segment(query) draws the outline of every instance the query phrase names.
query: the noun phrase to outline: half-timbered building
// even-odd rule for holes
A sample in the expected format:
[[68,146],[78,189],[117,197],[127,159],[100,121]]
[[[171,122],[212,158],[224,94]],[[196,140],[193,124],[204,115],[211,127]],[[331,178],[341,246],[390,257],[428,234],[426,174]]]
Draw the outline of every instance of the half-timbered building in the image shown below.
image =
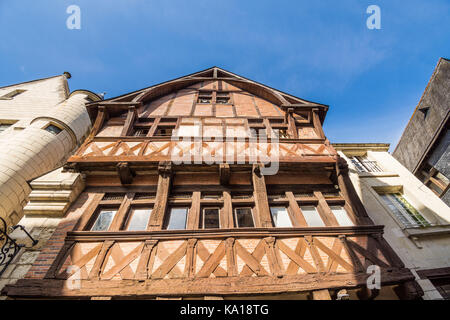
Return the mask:
[[[349,178],[347,165],[330,144],[322,129],[328,106],[307,101],[218,68],[213,68],[111,99],[89,103],[85,106],[94,125],[89,137],[69,160],[61,174],[79,178],[82,190],[61,219],[57,228],[23,279],[5,287],[4,291],[10,298],[69,298],[202,299],[206,298],[383,299],[416,298],[419,294],[413,276],[383,238],[383,226],[375,225],[368,215]],[[55,178],[42,178],[35,186],[33,193],[55,184]]]

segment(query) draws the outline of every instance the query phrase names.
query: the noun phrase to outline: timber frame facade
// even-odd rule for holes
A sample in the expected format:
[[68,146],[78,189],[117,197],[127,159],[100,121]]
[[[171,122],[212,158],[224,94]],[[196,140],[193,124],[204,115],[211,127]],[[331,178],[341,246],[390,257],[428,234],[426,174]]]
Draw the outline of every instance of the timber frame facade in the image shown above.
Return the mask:
[[[95,297],[130,298],[200,298],[207,297],[236,298],[241,297],[264,298],[289,294],[318,299],[334,299],[344,289],[361,299],[373,299],[389,290],[399,299],[416,298],[421,294],[414,282],[414,277],[383,238],[383,226],[373,225],[349,178],[347,165],[330,144],[322,129],[328,106],[304,100],[215,67],[203,71],[115,98],[86,104],[94,126],[88,139],[68,161],[64,169],[83,175],[86,186],[25,278],[4,289],[10,298],[90,298]],[[367,267],[378,265],[381,271],[381,290],[367,290]],[[271,157],[277,149],[277,174],[263,175],[269,165],[251,159],[252,154]],[[215,161],[211,165],[197,156],[213,155]],[[187,136],[203,138],[192,142],[177,138]],[[174,163],[174,155],[192,162]]]

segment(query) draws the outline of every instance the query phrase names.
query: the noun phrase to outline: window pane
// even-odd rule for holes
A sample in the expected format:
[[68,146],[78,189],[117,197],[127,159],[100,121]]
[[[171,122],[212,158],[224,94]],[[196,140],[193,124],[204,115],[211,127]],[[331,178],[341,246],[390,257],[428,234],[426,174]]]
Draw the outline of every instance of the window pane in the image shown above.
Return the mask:
[[400,194],[385,194],[380,196],[388,206],[391,211],[400,222],[406,227],[424,227],[432,225]]
[[217,208],[205,208],[203,211],[203,217],[204,221],[203,224],[203,228],[207,229],[210,228],[220,228],[219,215],[219,209]]
[[106,231],[108,230],[115,215],[117,211],[115,210],[101,210],[96,221],[93,226],[91,230],[92,231]]
[[131,219],[128,227],[128,231],[141,231],[146,230],[152,209],[148,208],[144,208],[146,209],[133,209]]
[[340,206],[332,206],[331,209],[337,220],[340,226],[354,226],[354,224],[350,218],[349,218],[348,214],[344,208]]
[[287,209],[288,208],[282,207],[271,207],[270,209],[274,223],[275,227],[283,228],[286,227],[292,227],[292,223],[289,216]]
[[10,127],[12,125],[10,124],[0,124],[0,133],[4,131]]
[[188,208],[171,208],[170,212],[168,225],[167,228],[169,230],[182,230],[186,228],[186,222],[188,210]]
[[309,227],[324,227],[325,225],[315,207],[311,206],[304,206],[306,207],[301,207],[301,210],[306,221]]
[[236,208],[235,211],[237,226],[237,227],[241,228],[250,227],[254,227],[254,223],[251,209],[249,208]]

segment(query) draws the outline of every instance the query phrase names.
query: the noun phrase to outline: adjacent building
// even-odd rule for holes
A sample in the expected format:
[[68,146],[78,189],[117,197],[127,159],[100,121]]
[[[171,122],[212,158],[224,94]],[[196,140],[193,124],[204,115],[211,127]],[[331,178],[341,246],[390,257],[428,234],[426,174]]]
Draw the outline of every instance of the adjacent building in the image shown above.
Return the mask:
[[409,269],[415,274],[417,280],[424,292],[423,299],[450,299],[450,208],[431,190],[394,158],[388,153],[389,145],[385,144],[333,144],[334,148],[349,163],[351,180],[369,215],[376,225],[385,225],[384,236],[390,245]]
[[[100,100],[95,94],[81,90],[70,93],[67,81],[70,76],[69,72],[62,75],[16,84],[0,88],[0,218],[4,219],[9,226],[15,225],[24,216],[23,207],[27,203],[29,194],[31,190],[28,182],[63,165],[74,150],[81,144],[91,128],[91,123],[85,108],[85,102]],[[55,214],[63,212],[55,205],[54,210]]]
[[450,122],[449,118],[450,112],[450,61],[446,59],[441,58],[416,109],[403,134],[398,145],[393,153],[394,157],[417,177],[450,207]]
[[[27,208],[40,207],[39,211],[28,210],[20,223],[37,233],[42,242],[17,258],[5,274],[3,294],[10,298],[123,299],[260,299],[416,299],[424,293],[416,282],[416,274],[408,269],[383,236],[385,221],[368,214],[352,184],[347,163],[330,143],[321,129],[329,106],[304,100],[216,67],[104,101],[84,101],[93,126],[90,135],[62,169],[40,177],[31,182],[32,192]],[[52,210],[65,194],[64,216]],[[378,269],[380,277],[368,279]]]

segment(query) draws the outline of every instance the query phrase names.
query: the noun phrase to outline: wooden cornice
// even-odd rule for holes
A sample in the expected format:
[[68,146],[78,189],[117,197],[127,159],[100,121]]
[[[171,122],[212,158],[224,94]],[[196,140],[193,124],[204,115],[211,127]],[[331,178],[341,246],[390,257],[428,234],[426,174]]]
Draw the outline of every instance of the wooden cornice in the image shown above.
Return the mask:
[[146,231],[131,232],[127,231],[113,232],[72,231],[67,233],[66,241],[77,241],[82,242],[114,240],[119,241],[164,240],[170,240],[195,238],[202,239],[223,239],[231,237],[238,238],[247,238],[286,237],[321,236],[350,236],[362,235],[383,234],[384,226],[376,225],[369,225],[365,226],[339,227],[329,227],[313,228],[309,227],[299,228],[253,228],[231,229],[209,230],[202,229],[196,230],[168,230]]

